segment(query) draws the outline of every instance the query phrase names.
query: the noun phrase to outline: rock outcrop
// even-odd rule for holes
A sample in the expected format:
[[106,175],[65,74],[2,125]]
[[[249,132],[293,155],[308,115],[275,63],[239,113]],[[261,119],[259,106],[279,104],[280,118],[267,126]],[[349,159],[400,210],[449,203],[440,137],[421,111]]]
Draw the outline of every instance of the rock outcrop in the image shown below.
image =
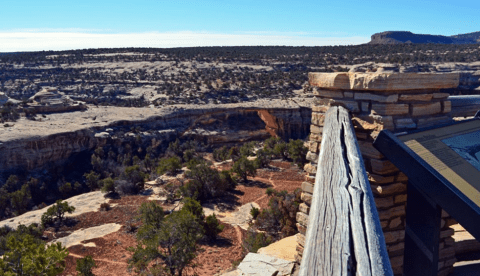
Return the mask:
[[86,106],[83,102],[77,101],[73,101],[70,97],[65,95],[61,93],[55,88],[44,88],[43,90],[37,93],[33,96],[28,99],[32,102],[26,109],[36,113],[43,113],[64,112],[82,110],[86,108]]
[[[209,141],[222,143],[229,142],[236,142],[265,137],[271,133],[286,138],[303,138],[308,135],[310,122],[311,101],[301,99],[296,101],[291,100],[263,101],[235,104],[194,106],[184,105],[153,108],[91,107],[87,110],[74,112],[49,114],[43,118],[33,121],[22,118],[11,127],[0,133],[0,172],[17,169],[28,170],[38,169],[49,163],[61,163],[72,155],[84,152],[117,140],[121,140],[128,136],[154,137],[159,141],[168,141],[177,137],[192,135],[202,136]],[[130,127],[140,127],[146,131],[139,134],[129,133]],[[217,125],[224,128],[220,131],[216,130]]]

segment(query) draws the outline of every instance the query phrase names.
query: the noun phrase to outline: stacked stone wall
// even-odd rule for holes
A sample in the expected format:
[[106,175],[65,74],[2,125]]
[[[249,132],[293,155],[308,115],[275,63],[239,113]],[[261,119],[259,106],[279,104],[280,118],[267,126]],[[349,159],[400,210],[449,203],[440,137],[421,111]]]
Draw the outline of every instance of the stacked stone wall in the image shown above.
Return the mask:
[[[308,145],[309,151],[307,155],[309,162],[304,168],[307,175],[306,180],[302,185],[302,198],[303,202],[297,215],[297,226],[299,230],[297,252],[297,260],[301,260],[302,256],[309,211],[317,169],[318,154],[320,150],[325,113],[331,105],[341,105],[349,109],[352,115],[352,120],[376,204],[384,234],[391,263],[394,274],[401,275],[403,270],[404,239],[405,233],[405,216],[408,178],[371,145],[381,130],[388,129],[394,132],[399,132],[451,122],[451,104],[448,100],[449,93],[442,93],[439,89],[395,90],[372,91],[324,88],[318,87],[314,93],[316,98],[312,110],[312,121]],[[439,275],[446,275],[451,272],[455,259],[454,242],[452,236],[454,232],[449,226],[455,223],[444,211],[442,218],[440,249]]]

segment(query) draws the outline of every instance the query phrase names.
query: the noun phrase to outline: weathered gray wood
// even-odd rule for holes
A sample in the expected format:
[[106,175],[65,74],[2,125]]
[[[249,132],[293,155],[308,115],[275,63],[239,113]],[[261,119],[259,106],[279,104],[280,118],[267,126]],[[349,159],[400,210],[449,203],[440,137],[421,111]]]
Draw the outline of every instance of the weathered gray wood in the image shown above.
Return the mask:
[[448,97],[448,100],[450,100],[452,105],[451,109],[451,113],[453,117],[470,117],[475,115],[478,110],[480,110],[480,95],[467,95],[463,96],[452,96]]
[[305,245],[299,276],[322,275],[393,275],[388,256],[383,235],[362,159],[348,112],[345,108],[335,106],[330,108],[325,117],[324,129],[313,196],[312,205],[310,209]]

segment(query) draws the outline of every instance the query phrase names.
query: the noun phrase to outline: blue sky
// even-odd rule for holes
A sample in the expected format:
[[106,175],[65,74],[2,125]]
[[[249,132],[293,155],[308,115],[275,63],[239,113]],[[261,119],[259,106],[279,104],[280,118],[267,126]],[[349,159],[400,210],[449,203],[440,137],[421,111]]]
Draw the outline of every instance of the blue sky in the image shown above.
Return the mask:
[[44,0],[40,1],[14,0],[0,0],[0,52],[17,51],[50,50],[108,47],[156,47],[254,45],[309,45],[348,45],[368,42],[373,33],[391,30],[404,30],[420,33],[448,35],[480,31],[480,1],[468,0],[447,1],[443,0],[431,1],[411,0],[395,1],[320,1],[246,0],[232,1],[156,0],[116,1],[96,0],[70,1]]

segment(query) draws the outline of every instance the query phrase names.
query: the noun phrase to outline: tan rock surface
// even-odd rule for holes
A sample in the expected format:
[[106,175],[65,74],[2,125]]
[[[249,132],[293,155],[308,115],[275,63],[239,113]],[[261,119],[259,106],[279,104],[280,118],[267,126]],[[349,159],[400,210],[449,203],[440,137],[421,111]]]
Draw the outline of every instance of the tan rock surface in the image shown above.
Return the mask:
[[[81,243],[83,241],[102,237],[114,232],[119,231],[122,225],[114,223],[108,223],[110,224],[99,225],[101,226],[92,227],[75,231],[69,235],[52,241],[52,243],[60,242],[64,246],[67,248]],[[90,248],[91,247],[96,245],[89,243]]]
[[286,260],[291,261],[295,261],[296,248],[297,244],[296,236],[291,236],[280,240],[265,247],[259,249],[258,252],[260,254],[266,255]]
[[454,88],[459,85],[459,74],[455,73],[436,74],[428,73],[309,73],[309,83],[314,86],[331,89],[365,90],[378,91],[402,91],[424,89],[431,89]]
[[[75,207],[75,211],[71,214],[66,214],[66,217],[73,217],[85,213],[99,210],[101,204],[110,201],[105,198],[103,193],[99,191],[95,191],[75,196],[66,200],[68,204]],[[22,215],[12,218],[6,220],[0,221],[0,227],[7,226],[14,228],[21,224],[25,225],[29,225],[33,223],[41,223],[41,217],[51,205],[44,208],[37,210],[28,212]]]

